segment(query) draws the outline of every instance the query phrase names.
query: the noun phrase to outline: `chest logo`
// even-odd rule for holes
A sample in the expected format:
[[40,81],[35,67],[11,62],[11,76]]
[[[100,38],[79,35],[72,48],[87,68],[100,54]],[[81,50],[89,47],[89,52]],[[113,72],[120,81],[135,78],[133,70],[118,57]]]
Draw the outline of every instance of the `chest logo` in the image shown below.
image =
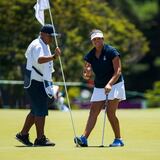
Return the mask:
[[103,60],[106,61],[106,56],[105,57],[104,55]]

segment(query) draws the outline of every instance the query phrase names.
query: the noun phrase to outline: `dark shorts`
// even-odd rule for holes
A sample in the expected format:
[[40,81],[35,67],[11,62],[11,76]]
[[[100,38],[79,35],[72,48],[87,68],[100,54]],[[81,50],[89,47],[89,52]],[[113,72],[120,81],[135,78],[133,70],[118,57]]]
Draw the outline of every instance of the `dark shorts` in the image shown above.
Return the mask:
[[26,89],[30,99],[31,103],[31,113],[35,116],[44,116],[48,115],[48,97],[45,91],[43,82],[35,81],[37,80],[32,80],[31,85],[30,87]]

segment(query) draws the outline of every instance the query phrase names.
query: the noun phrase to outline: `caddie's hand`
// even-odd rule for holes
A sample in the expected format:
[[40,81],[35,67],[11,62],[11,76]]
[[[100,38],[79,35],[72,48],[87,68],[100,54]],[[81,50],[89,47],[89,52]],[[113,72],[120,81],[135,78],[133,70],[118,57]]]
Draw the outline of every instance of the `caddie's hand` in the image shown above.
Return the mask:
[[54,56],[55,60],[57,57],[61,55],[61,51],[59,47],[58,46],[55,50]]
[[112,87],[110,84],[107,84],[104,89],[105,89],[105,93],[106,95],[111,91]]

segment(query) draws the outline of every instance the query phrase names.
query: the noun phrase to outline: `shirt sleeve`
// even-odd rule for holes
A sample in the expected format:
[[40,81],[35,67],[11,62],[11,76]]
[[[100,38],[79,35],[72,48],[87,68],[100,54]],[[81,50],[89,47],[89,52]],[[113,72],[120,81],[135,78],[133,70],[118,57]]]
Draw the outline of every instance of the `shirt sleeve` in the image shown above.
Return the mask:
[[112,60],[113,59],[117,56],[121,57],[120,56],[120,54],[115,48],[111,48],[110,52],[110,56]]
[[40,57],[44,56],[44,53],[42,47],[38,46],[35,46],[33,49],[32,54],[33,58],[36,63],[38,63],[39,56]]
[[91,52],[90,52],[84,56],[84,60],[91,64],[92,63],[92,59]]
[[88,54],[84,56],[84,60],[88,62]]

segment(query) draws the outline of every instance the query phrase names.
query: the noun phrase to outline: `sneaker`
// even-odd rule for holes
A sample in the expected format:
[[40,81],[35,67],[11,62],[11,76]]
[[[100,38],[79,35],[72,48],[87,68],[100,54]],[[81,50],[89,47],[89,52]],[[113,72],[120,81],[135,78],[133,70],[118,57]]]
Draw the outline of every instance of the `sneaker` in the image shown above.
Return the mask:
[[22,133],[17,133],[16,135],[16,139],[25,145],[29,146],[33,146],[33,143],[29,141],[29,134],[25,135],[20,134]]
[[46,138],[44,134],[41,139],[36,139],[34,143],[34,146],[55,146],[55,143],[51,142],[48,138]]
[[79,146],[84,147],[88,147],[88,143],[86,137],[84,136],[80,136],[82,137],[75,137],[74,139],[74,143],[78,144],[76,143],[78,143]]
[[119,139],[117,138],[115,139],[114,139],[113,143],[108,146],[111,147],[119,147],[124,146],[124,144],[122,140],[123,139]]

